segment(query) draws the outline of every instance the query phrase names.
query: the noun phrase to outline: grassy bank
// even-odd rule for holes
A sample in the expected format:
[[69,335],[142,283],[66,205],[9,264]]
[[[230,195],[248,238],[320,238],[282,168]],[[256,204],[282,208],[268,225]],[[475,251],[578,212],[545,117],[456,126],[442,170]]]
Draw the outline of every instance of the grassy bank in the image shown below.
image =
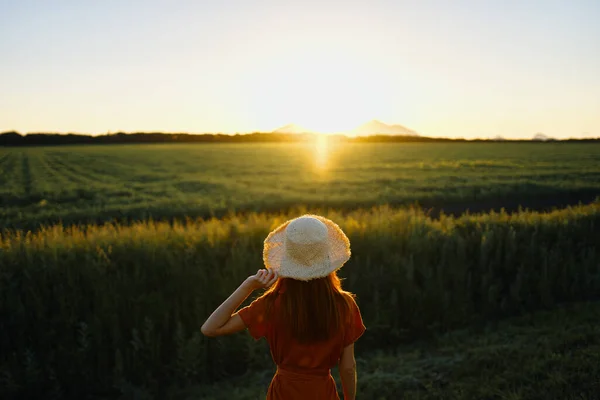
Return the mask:
[[[111,397],[133,388],[164,396],[169,388],[210,382],[270,366],[269,354],[244,334],[208,341],[198,332],[203,319],[247,276],[262,266],[262,242],[270,230],[293,215],[250,214],[183,225],[145,222],[128,226],[114,225],[67,228],[58,226],[33,233],[16,232],[3,236],[0,243],[0,317],[4,323],[0,335],[0,393],[3,397],[44,398],[51,391],[70,398],[83,398],[89,394]],[[353,256],[342,270],[346,287],[357,294],[368,330],[360,343],[365,352],[389,348],[480,321],[551,307],[563,302],[597,299],[600,292],[600,203],[544,213],[524,212],[511,215],[499,213],[431,219],[419,211],[379,208],[342,214],[330,212],[326,215],[339,223],[351,239]]]

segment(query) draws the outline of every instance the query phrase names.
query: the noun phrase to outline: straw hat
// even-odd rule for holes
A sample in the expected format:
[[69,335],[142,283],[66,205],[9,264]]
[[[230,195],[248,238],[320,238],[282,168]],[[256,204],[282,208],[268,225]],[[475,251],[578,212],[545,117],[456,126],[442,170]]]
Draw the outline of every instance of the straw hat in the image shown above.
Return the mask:
[[315,215],[304,215],[298,218],[285,222],[270,233],[264,241],[263,259],[267,268],[277,271],[280,276],[304,281],[324,277],[337,270],[349,259],[351,254],[349,240],[339,226],[329,219]]

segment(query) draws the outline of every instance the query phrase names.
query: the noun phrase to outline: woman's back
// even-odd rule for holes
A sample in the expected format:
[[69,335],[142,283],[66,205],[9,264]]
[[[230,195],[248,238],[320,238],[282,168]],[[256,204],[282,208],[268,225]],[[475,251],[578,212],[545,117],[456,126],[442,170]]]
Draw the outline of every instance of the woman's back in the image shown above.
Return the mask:
[[[352,343],[361,336],[365,329],[358,306],[351,295],[344,293],[343,295],[349,305],[348,312],[343,313],[343,323],[339,330],[335,332],[325,340],[306,342],[297,339],[289,329],[289,320],[281,314],[282,297],[287,295],[285,291],[285,282],[280,288],[259,298],[238,312],[248,329],[250,334],[256,339],[265,337],[269,344],[275,361],[277,365],[300,369],[313,368],[331,368],[336,365],[344,347]],[[319,315],[313,315],[314,320],[318,319]]]
[[[269,389],[268,399],[334,399],[338,398],[334,380],[330,373],[331,368],[337,365],[345,347],[355,342],[363,333],[365,329],[358,306],[350,294],[340,293],[349,307],[339,304],[342,323],[328,338],[311,342],[306,342],[295,337],[295,332],[290,330],[289,318],[285,316],[283,308],[286,296],[295,295],[287,290],[284,279],[274,289],[238,312],[252,336],[256,339],[265,337],[269,345],[273,359],[278,369]],[[316,318],[323,317],[322,315],[314,315],[315,326],[324,324],[317,324]],[[305,284],[317,284],[317,281]]]

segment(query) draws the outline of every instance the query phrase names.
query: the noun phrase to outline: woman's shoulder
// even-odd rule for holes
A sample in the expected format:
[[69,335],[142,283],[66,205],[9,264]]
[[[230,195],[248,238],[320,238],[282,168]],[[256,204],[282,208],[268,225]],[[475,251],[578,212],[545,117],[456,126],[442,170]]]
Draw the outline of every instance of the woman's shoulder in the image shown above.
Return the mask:
[[359,307],[356,301],[356,294],[346,291],[340,291],[341,298],[344,300],[343,303],[347,312],[343,313],[349,318],[352,318],[353,314],[360,313]]
[[343,299],[349,304],[357,305],[356,300],[356,296],[354,293],[347,291],[343,291],[343,290],[339,292]]

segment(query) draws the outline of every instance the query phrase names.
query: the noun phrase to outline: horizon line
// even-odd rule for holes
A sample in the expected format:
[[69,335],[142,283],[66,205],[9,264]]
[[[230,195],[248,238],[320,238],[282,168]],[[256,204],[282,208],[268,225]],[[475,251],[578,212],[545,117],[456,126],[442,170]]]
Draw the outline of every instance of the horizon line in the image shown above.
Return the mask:
[[[39,135],[80,136],[97,137],[117,135],[149,135],[153,134],[168,135],[211,136],[219,135],[226,136],[262,135],[303,136],[301,135],[343,137],[350,139],[355,139],[382,136],[386,137],[435,139],[444,140],[471,141],[479,140],[494,141],[555,141],[578,140],[600,140],[600,136],[571,136],[563,138],[558,138],[547,135],[541,132],[537,132],[528,137],[515,138],[500,136],[498,135],[491,137],[480,136],[468,138],[459,136],[455,137],[435,136],[423,135],[418,133],[412,134],[403,134],[375,133],[364,135],[350,135],[346,132],[333,133],[307,132],[298,132],[294,133],[288,132],[264,131],[234,132],[188,132],[184,131],[180,132],[158,131],[108,131],[104,133],[87,133],[77,132],[35,131],[23,133],[16,130],[8,130],[4,131],[0,131],[0,136],[8,134],[17,134],[24,137],[30,135]],[[536,140],[535,137],[542,137]]]

